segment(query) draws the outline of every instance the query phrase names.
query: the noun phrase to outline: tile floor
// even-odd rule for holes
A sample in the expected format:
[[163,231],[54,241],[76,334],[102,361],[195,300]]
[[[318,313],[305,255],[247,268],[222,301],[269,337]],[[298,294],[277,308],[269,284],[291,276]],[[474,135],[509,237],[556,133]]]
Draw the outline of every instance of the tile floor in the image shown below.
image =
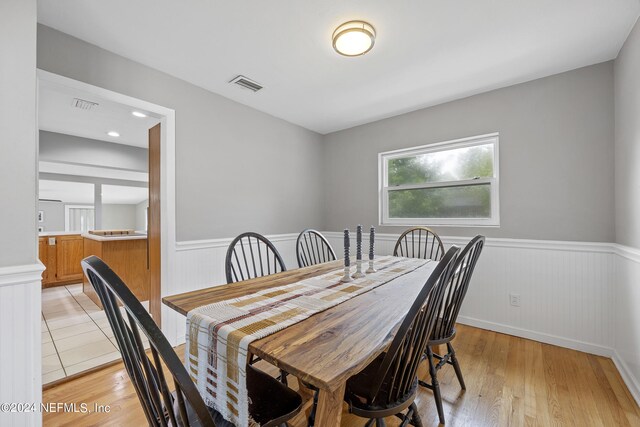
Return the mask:
[[[83,293],[81,284],[72,285],[43,289],[42,294],[42,380],[44,384],[72,375],[120,358],[116,342],[104,312]],[[144,306],[148,308],[148,302],[143,302]],[[144,341],[148,345],[145,336]]]

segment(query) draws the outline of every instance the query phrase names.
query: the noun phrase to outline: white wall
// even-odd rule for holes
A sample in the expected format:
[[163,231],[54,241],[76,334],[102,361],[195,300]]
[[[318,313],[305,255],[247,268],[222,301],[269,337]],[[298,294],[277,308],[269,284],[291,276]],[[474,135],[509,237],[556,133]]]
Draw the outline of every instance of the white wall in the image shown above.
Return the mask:
[[640,149],[640,23],[636,23],[614,63],[615,91],[615,170],[616,242],[620,245],[619,256],[617,260],[617,275],[615,293],[615,338],[616,360],[621,372],[633,381],[635,385],[636,399],[640,401],[640,331],[640,246]]
[[147,231],[146,224],[147,226],[147,216],[148,200],[144,200],[135,206],[135,230],[140,231]]
[[102,204],[102,230],[127,229],[136,230],[136,205],[132,204]]
[[[41,400],[41,308],[40,275],[43,268],[37,262],[37,227],[36,222],[37,190],[36,162],[37,158],[36,89],[36,34],[37,6],[35,0],[2,0],[0,4],[0,236],[0,365],[0,402],[24,402],[38,404]],[[24,413],[9,413],[2,411],[0,415],[0,426],[41,426],[41,416],[40,412]]]
[[44,213],[44,222],[38,222],[38,226],[44,227],[44,232],[61,231],[65,231],[65,204],[61,202],[39,201],[38,206],[38,210],[42,210]]

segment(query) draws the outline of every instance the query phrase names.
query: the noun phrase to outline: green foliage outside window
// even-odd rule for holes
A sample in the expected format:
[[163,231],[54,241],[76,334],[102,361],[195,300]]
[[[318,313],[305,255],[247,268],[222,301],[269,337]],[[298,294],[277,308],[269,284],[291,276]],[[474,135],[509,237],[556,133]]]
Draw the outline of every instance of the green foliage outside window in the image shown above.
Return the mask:
[[493,144],[467,147],[388,160],[389,212],[389,218],[491,218],[491,194],[490,183],[449,187],[392,190],[394,186],[457,181],[493,177]]

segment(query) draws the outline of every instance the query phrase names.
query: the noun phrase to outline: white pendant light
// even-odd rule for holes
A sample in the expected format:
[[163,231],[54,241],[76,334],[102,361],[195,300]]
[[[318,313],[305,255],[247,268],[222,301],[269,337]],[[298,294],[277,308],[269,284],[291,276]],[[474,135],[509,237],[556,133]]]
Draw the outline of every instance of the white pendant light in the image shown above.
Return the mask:
[[372,25],[363,21],[349,21],[339,26],[334,32],[332,37],[334,49],[340,54],[346,56],[360,56],[370,51],[374,45],[376,33]]

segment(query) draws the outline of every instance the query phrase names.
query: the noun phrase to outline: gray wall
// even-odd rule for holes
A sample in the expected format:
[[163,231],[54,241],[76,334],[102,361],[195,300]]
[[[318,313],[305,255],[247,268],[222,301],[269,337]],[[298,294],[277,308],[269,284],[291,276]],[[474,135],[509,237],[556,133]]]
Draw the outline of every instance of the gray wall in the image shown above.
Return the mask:
[[640,23],[637,23],[626,41],[615,62],[615,168],[615,186],[616,226],[615,241],[620,244],[640,248],[640,74]]
[[64,231],[65,229],[65,204],[61,202],[39,201],[39,210],[44,211],[44,223],[38,223],[38,226],[43,226],[45,232]]
[[0,267],[35,263],[37,258],[36,233],[36,161],[37,155],[36,136],[36,32],[36,4],[32,1],[3,0],[0,4],[0,201]]
[[181,241],[234,236],[242,231],[253,230],[268,234],[290,232],[308,227],[322,227],[321,197],[322,157],[322,139],[320,135],[235,102],[47,27],[38,26],[38,68],[172,108],[176,110],[176,193],[177,239]]
[[146,219],[147,214],[148,200],[146,200],[136,205],[135,210],[135,217],[136,215],[135,224],[135,230],[140,231],[147,231],[146,227],[147,221],[147,217]]
[[102,229],[108,230],[119,229],[136,229],[136,204],[102,204]]
[[127,170],[144,172],[148,172],[148,149],[112,143],[46,131],[39,131],[39,160],[44,161],[57,162],[69,164],[89,165]]
[[[614,176],[613,145],[614,132],[613,63],[608,62],[509,87],[330,134],[325,137],[324,219],[327,230],[340,230],[360,223],[367,225],[378,223],[378,172],[377,153],[384,151],[433,143],[500,131],[500,228],[434,227],[440,235],[468,235],[479,233],[494,237],[587,241],[612,241],[614,237],[614,209],[613,184]],[[399,232],[403,227],[381,227],[382,232]]]

